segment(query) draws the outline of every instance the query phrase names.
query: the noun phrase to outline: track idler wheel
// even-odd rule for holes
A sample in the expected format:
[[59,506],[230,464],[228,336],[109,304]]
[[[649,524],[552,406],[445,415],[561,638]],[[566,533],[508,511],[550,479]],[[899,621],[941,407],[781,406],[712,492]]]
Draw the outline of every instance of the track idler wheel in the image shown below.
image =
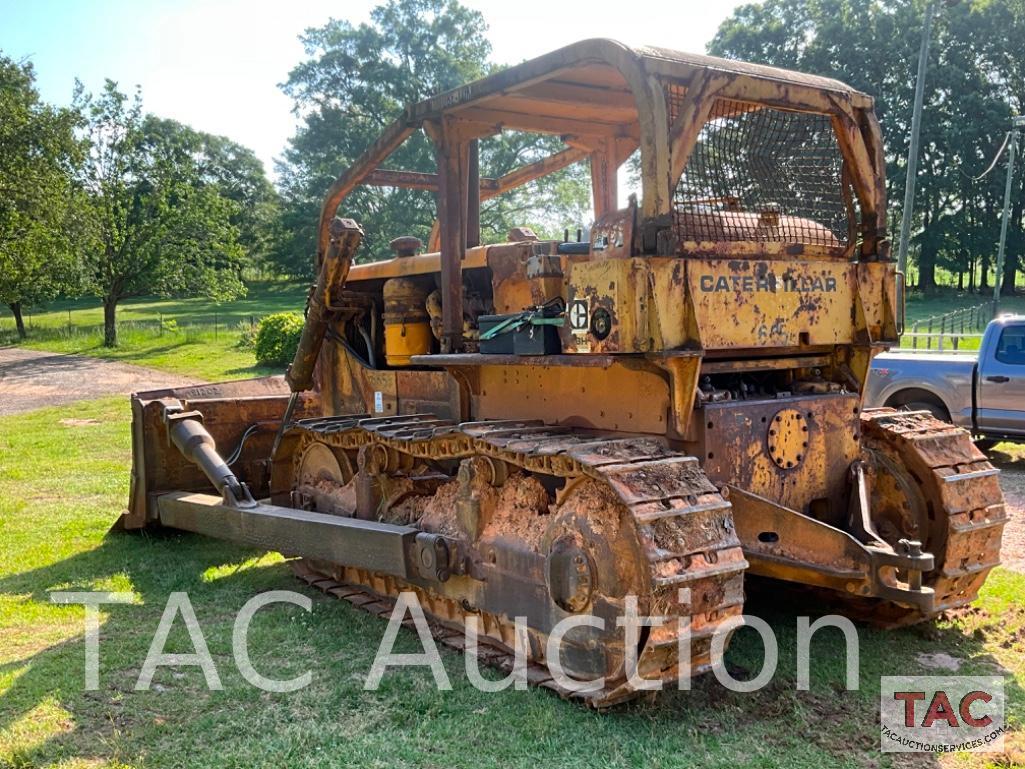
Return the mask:
[[872,521],[879,536],[896,549],[903,539],[920,542],[922,550],[934,556],[935,569],[922,575],[922,584],[935,592],[935,610],[929,614],[886,601],[877,601],[866,607],[866,619],[885,625],[909,624],[934,617],[944,610],[966,605],[975,599],[991,568],[999,563],[1001,534],[1006,518],[997,472],[972,442],[969,434],[924,412],[902,412],[889,409],[868,410],[862,414],[863,446],[871,496],[870,503]]

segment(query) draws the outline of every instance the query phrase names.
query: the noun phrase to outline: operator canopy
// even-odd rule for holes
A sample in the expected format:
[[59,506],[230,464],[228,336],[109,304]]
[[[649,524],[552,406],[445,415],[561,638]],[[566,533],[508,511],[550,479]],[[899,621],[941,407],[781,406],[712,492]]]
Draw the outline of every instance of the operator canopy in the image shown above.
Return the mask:
[[[881,137],[871,97],[833,79],[766,66],[650,47],[631,48],[610,39],[594,39],[577,43],[411,105],[352,166],[339,176],[326,198],[321,219],[320,255],[327,246],[327,225],[344,198],[358,183],[434,190],[439,200],[440,244],[451,241],[454,252],[476,244],[474,205],[585,158],[590,160],[595,220],[619,209],[616,171],[629,156],[639,150],[642,194],[637,221],[647,252],[656,250],[657,229],[671,227],[684,252],[709,251],[699,244],[730,242],[800,244],[825,255],[851,257],[859,244],[862,257],[883,256],[885,196]],[[468,176],[476,140],[507,129],[560,135],[567,149],[493,180]],[[413,132],[423,129],[438,150],[438,174],[382,169],[381,164]],[[468,212],[444,214],[444,209],[468,205]],[[469,228],[467,243],[460,233]]]

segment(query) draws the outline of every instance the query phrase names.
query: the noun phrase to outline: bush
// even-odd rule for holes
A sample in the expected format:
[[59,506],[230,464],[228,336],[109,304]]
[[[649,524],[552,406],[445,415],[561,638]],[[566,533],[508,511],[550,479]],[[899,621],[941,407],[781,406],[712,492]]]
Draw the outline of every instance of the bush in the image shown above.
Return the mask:
[[304,319],[301,314],[293,312],[271,314],[260,321],[256,336],[255,351],[257,362],[262,365],[273,366],[284,366],[291,362],[297,349],[304,325]]

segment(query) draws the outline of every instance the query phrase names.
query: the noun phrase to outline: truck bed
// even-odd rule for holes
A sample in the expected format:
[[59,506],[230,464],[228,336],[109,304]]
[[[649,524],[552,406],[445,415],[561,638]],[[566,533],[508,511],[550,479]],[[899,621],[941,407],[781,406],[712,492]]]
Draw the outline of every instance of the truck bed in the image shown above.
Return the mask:
[[978,351],[945,352],[901,350],[881,354],[875,358],[866,383],[864,401],[866,406],[909,406],[913,408],[927,408],[935,414],[984,437],[1016,439],[1025,434],[1025,413],[1022,409],[1021,387],[1025,379],[1025,361],[1020,361],[1022,329],[1025,318],[1005,316],[990,322]]

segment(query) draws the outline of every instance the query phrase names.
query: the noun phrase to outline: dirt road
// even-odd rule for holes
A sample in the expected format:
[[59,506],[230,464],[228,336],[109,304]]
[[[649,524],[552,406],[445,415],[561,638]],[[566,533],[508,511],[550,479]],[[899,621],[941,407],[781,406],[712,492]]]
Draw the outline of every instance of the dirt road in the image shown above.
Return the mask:
[[200,379],[186,377],[114,361],[75,355],[58,354],[15,347],[0,347],[0,415],[14,414],[46,406],[60,405],[76,401],[161,387],[201,383]]
[[1004,443],[988,453],[991,462],[1001,470],[1001,485],[1004,492],[1009,520],[1004,530],[1001,557],[1004,566],[1025,573],[1025,446],[1018,446]]

